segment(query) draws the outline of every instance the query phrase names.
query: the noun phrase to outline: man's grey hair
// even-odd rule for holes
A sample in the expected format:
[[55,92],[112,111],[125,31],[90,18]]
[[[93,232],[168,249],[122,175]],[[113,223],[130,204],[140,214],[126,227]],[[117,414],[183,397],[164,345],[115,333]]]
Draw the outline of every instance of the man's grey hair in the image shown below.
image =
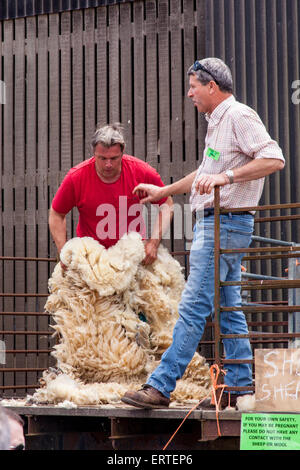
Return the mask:
[[230,69],[221,59],[212,57],[213,58],[205,58],[199,61],[201,65],[205,67],[212,75],[202,70],[194,70],[194,63],[188,70],[188,75],[195,75],[201,84],[205,85],[211,81],[217,80],[220,90],[226,92],[233,93],[233,81],[231,71]]
[[9,421],[4,409],[0,406],[0,450],[9,450],[10,446],[10,440],[11,436],[10,435],[10,428]]
[[97,127],[92,139],[91,144],[94,152],[96,145],[100,144],[105,147],[109,148],[114,145],[119,144],[123,153],[125,146],[125,141],[123,133],[123,129],[120,123],[114,123],[100,127]]

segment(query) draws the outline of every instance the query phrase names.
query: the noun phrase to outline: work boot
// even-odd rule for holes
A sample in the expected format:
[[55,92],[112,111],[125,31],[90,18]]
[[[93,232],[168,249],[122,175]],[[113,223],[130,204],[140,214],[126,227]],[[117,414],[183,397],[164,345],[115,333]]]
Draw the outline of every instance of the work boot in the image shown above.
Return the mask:
[[[221,400],[219,404],[219,410],[223,410],[229,406],[233,408],[236,408],[238,394],[231,394],[224,392],[222,395]],[[211,398],[207,398],[199,404],[197,408],[197,409],[202,410],[214,410],[216,409],[216,405],[211,403]],[[229,394],[230,396],[230,401],[229,398]]]
[[145,384],[140,390],[136,391],[130,391],[126,392],[124,396],[121,399],[121,401],[127,404],[137,407],[146,409],[157,408],[164,408],[169,406],[170,399],[166,397],[160,392],[152,386]]

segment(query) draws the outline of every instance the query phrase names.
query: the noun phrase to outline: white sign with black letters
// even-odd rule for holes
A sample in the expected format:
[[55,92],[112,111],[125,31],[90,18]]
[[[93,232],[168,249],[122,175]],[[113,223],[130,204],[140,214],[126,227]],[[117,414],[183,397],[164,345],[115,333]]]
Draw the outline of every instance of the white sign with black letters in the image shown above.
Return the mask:
[[300,349],[257,349],[255,352],[255,396],[256,404],[255,409],[259,411],[289,411],[291,412],[300,410]]

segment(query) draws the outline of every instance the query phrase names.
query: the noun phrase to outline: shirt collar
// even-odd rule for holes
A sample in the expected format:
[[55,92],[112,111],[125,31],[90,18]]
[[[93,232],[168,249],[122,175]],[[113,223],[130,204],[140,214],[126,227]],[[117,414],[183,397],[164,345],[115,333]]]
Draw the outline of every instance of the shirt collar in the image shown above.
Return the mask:
[[205,115],[206,120],[210,122],[212,124],[218,124],[220,120],[229,107],[236,101],[235,97],[232,95],[226,99],[219,104],[213,111],[211,114],[207,113]]

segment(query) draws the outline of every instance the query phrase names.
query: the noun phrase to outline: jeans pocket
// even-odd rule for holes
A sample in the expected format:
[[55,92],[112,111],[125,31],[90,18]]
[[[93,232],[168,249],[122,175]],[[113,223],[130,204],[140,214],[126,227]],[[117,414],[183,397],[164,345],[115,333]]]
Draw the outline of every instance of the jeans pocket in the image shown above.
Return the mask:
[[[227,249],[244,249],[246,250],[249,246],[251,242],[252,231],[247,230],[240,227],[239,229],[231,228],[227,230],[227,235],[226,240],[222,248]],[[222,255],[222,257],[227,263],[231,270],[235,270],[235,268],[241,261],[245,254],[246,253],[227,253]]]
[[232,228],[228,229],[227,245],[226,248],[248,248],[251,242],[251,239],[253,231],[250,228],[246,227],[240,227],[238,228]]

